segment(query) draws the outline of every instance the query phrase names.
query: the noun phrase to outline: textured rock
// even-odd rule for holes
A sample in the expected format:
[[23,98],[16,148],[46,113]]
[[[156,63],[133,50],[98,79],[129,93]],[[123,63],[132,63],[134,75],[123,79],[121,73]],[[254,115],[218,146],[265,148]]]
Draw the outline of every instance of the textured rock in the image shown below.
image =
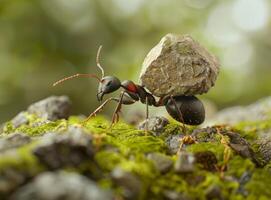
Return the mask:
[[167,156],[160,153],[151,153],[146,157],[149,159],[153,162],[155,166],[161,173],[165,173],[169,171],[173,165],[173,162],[171,158]]
[[169,122],[165,117],[161,117],[155,116],[157,117],[152,117],[146,120],[145,120],[139,124],[138,128],[141,130],[145,130],[146,125],[147,127],[147,129],[152,132],[157,136],[161,135],[164,131],[165,126],[169,124]]
[[19,114],[14,117],[11,121],[11,122],[15,128],[16,128],[24,124],[28,124],[29,123],[29,119],[27,117],[25,112],[20,112]]
[[166,138],[166,143],[168,147],[170,155],[171,154],[176,154],[178,151],[180,147],[181,141],[181,140],[183,137],[182,133],[181,135],[171,135]]
[[47,200],[57,200],[61,199],[70,200],[109,200],[113,199],[111,194],[101,189],[92,181],[78,174],[73,173],[61,172],[55,172],[57,173],[50,172],[46,172],[41,174],[32,181],[15,192],[15,193],[11,198],[11,200],[19,200],[17,199],[24,200],[36,199]]
[[143,64],[140,76],[140,82],[153,94],[159,97],[167,95],[193,95],[205,93],[215,84],[215,81],[219,72],[219,64],[216,58],[212,55],[203,47],[189,36],[187,35],[180,35],[168,34],[161,39],[161,40],[148,54],[143,63]]
[[122,188],[123,192],[123,197],[124,195],[126,199],[138,199],[138,198],[140,195],[140,193],[142,185],[140,180],[135,176],[132,173],[128,172],[125,171],[120,168],[116,167],[112,172],[111,175],[114,182],[116,184]]
[[224,109],[218,112],[213,118],[206,122],[206,124],[211,125],[221,123],[234,125],[240,122],[247,121],[259,121],[266,120],[271,118],[270,113],[271,115],[271,97],[266,97],[250,105],[246,106],[236,106]]
[[5,151],[9,149],[18,147],[26,144],[30,142],[31,140],[32,139],[28,136],[21,133],[15,133],[3,138],[0,138],[0,152]]
[[39,117],[45,119],[53,121],[64,118],[68,118],[69,117],[69,113],[71,106],[71,102],[67,96],[58,96],[60,97],[54,96],[52,96],[45,99],[35,103],[29,106],[27,110],[29,114],[35,114]]
[[186,173],[193,172],[195,168],[194,163],[195,165],[195,158],[193,154],[185,152],[181,152],[178,156],[175,164],[175,171],[179,173]]
[[92,142],[92,137],[77,130],[77,132],[73,132],[70,130],[65,134],[47,134],[43,136],[42,140],[43,142],[34,149],[34,153],[42,163],[46,166],[51,169],[58,169],[62,167],[69,166],[78,166],[84,161],[92,159],[94,155],[94,148]]

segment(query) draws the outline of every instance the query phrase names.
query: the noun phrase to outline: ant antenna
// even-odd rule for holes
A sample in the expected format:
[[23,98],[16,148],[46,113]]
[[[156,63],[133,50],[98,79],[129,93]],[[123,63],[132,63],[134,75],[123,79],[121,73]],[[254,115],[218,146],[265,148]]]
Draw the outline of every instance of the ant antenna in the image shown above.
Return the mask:
[[77,74],[67,77],[64,78],[58,81],[53,84],[53,87],[57,85],[62,83],[63,82],[74,78],[83,77],[91,77],[96,78],[100,83],[101,81],[101,80],[104,76],[104,70],[100,64],[99,60],[100,54],[102,48],[102,44],[100,47],[99,45],[99,48],[97,52],[96,61],[98,68],[101,70],[102,74],[102,78],[100,78],[97,76],[93,74]]
[[62,83],[63,82],[74,78],[83,77],[91,77],[96,78],[100,83],[101,79],[99,77],[93,74],[77,74],[67,77],[64,78],[58,81],[53,84],[53,87],[57,85]]
[[100,59],[100,54],[102,49],[102,45],[100,45],[98,51],[97,50],[96,62],[99,69],[100,69],[102,73],[102,77],[101,80],[104,76],[104,70],[102,66],[100,64],[99,57]]

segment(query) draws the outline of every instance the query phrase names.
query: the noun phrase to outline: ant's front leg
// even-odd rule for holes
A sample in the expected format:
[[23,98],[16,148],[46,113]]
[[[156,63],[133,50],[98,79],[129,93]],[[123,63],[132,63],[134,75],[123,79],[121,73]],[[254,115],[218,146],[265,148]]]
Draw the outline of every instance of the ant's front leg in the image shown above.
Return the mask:
[[125,91],[122,91],[120,95],[120,98],[118,99],[114,99],[119,102],[118,103],[117,107],[116,107],[112,117],[111,127],[119,121],[119,113],[121,112],[122,104],[127,105],[129,105],[135,103],[136,101],[131,98]]
[[118,101],[116,98],[112,97],[107,99],[93,112],[82,122],[83,124],[90,120],[90,118],[94,117],[95,116],[100,112],[101,112],[103,108],[104,108],[107,103],[113,100],[116,101]]

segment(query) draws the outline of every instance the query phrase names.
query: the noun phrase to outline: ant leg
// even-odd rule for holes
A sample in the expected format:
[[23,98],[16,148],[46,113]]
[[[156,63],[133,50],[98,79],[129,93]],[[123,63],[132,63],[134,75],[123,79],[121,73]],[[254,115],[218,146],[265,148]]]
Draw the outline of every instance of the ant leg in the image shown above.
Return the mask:
[[185,127],[183,116],[178,106],[177,105],[177,104],[172,95],[170,95],[170,98],[172,102],[173,102],[176,109],[178,113],[180,120],[180,121],[182,124],[182,130],[186,135],[187,131],[186,126]]
[[86,118],[82,123],[86,123],[91,118],[95,116],[100,112],[101,112],[104,107],[108,102],[113,100],[116,101],[116,98],[110,97],[112,98],[109,98],[102,103],[99,107]]
[[145,127],[145,134],[147,135],[148,130],[148,126],[149,114],[148,102],[148,98],[146,95],[145,105],[146,103],[146,112]]
[[115,109],[114,113],[113,114],[111,123],[110,127],[111,127],[119,121],[119,113],[121,109],[123,99],[125,92],[123,91],[120,96],[119,100],[117,101],[119,101],[116,108]]

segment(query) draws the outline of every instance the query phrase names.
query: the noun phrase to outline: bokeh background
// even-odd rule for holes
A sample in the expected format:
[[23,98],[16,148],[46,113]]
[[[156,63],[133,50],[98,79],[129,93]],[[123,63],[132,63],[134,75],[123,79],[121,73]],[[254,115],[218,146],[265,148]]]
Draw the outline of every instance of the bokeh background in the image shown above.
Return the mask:
[[[97,84],[95,80],[83,78],[67,82],[55,88],[51,86],[53,82],[65,76],[77,73],[100,73],[95,64],[96,50],[101,43],[104,47],[102,53],[102,62],[107,74],[117,75],[121,80],[129,79],[137,82],[143,60],[148,51],[167,33],[191,34],[198,41],[219,57],[221,64],[221,72],[215,87],[207,94],[202,97],[214,103],[218,109],[234,105],[247,104],[271,93],[271,0],[266,0],[141,0],[0,0],[0,122],[4,122],[23,110],[31,103],[48,96],[66,94],[70,96],[73,102],[73,114],[89,114],[98,104],[95,96]],[[105,112],[110,113],[111,105]]]

